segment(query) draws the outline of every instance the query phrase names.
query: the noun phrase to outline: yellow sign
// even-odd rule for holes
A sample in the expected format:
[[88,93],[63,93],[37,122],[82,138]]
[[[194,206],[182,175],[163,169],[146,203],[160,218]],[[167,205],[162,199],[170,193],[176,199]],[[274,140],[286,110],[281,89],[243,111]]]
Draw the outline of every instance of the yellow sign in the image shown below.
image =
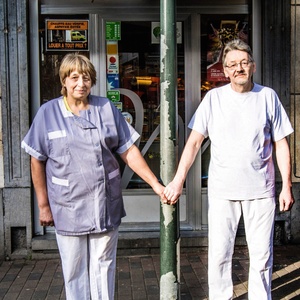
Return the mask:
[[47,19],[46,22],[46,50],[49,51],[88,51],[88,20],[67,20],[51,19]]
[[71,21],[64,20],[66,21],[60,20],[47,20],[47,30],[88,30],[88,21],[76,21],[70,20]]

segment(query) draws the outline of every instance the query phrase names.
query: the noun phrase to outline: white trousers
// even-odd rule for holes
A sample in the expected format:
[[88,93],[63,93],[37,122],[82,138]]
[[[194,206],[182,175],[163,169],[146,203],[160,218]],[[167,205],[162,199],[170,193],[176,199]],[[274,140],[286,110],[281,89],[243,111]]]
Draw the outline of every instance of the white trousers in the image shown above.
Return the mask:
[[115,277],[117,244],[118,238],[118,229],[104,233],[79,236],[65,236],[56,234],[56,237],[61,258],[67,300],[114,300]]
[[273,242],[275,215],[275,198],[266,198],[264,199],[235,201],[216,199],[210,199],[208,215],[209,229],[208,271],[209,289],[209,300],[225,300],[232,299],[233,295],[232,270],[232,259],[236,234],[241,215],[243,215],[250,262],[248,284],[248,300],[271,300],[271,288],[273,257]]

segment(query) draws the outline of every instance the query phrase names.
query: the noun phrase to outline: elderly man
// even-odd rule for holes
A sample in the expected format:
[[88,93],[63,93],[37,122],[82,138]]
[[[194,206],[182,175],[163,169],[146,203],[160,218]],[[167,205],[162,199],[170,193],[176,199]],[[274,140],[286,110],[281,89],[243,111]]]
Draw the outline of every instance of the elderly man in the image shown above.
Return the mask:
[[291,174],[290,152],[286,137],[294,131],[275,91],[270,88],[253,83],[252,75],[257,70],[250,47],[241,40],[233,40],[225,46],[223,54],[223,66],[226,77],[230,79],[230,83],[224,86],[213,89],[207,93],[190,122],[189,126],[192,130],[187,142],[174,178],[165,189],[164,193],[170,204],[174,204],[180,196],[186,176],[199,150],[204,139],[209,136],[211,143],[211,158],[209,170],[208,195],[209,249],[209,300],[223,300],[232,299],[233,289],[231,274],[235,238],[240,218],[243,213],[246,235],[250,258],[248,297],[252,300],[264,300],[271,299],[271,282],[273,258],[273,238],[275,210],[275,172],[271,152],[275,150],[278,165],[282,178],[282,189],[279,196],[280,210],[287,211],[291,208],[294,202],[291,190]]

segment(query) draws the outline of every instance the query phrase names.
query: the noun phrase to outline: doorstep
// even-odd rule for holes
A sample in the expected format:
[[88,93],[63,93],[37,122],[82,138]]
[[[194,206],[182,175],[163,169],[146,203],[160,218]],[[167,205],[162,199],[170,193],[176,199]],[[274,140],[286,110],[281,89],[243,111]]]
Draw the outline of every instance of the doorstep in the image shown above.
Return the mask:
[[[118,250],[117,254],[118,256],[159,254],[160,250],[160,233],[156,231],[157,232],[119,232]],[[37,236],[32,239],[32,259],[47,258],[58,258],[59,256],[55,235],[54,233],[48,233],[42,236]],[[180,234],[180,251],[183,252],[199,251],[202,247],[207,247],[208,243],[207,236],[207,232],[197,231],[182,231]],[[245,237],[242,232],[237,235],[236,242],[237,245],[246,245]]]

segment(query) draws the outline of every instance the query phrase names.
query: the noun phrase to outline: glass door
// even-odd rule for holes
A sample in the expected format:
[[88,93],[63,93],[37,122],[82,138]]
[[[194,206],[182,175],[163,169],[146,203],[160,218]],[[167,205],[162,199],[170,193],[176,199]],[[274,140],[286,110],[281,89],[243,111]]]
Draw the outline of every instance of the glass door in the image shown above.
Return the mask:
[[[116,106],[120,109],[126,120],[140,132],[141,137],[138,143],[139,148],[149,166],[159,180],[160,176],[160,58],[160,33],[159,22],[153,21],[121,21],[121,38],[117,41],[106,40],[107,70],[107,91],[112,90],[120,91],[120,101],[116,101]],[[129,228],[133,230],[158,230],[160,218],[159,207],[159,199],[152,190],[139,176],[134,173],[119,159],[122,172],[124,202],[127,215],[122,221],[121,229],[125,230]],[[177,98],[178,102],[179,134],[179,150],[183,148],[184,143],[185,109],[184,51],[183,36],[183,23],[177,22],[177,46],[178,68],[177,85],[178,91]],[[186,220],[185,196],[181,205],[180,220]],[[110,64],[117,63],[116,67]]]
[[[139,147],[143,154],[148,164],[158,178],[160,178],[160,139],[159,135],[160,115],[160,55],[159,32],[160,34],[159,22],[141,21],[126,21],[121,23],[121,39],[117,42],[118,53],[119,73],[112,76],[117,78],[117,88],[111,81],[111,75],[108,67],[108,89],[112,88],[129,90],[135,93],[143,111],[137,111],[130,97],[121,94],[121,103],[117,104],[127,121],[136,127],[137,114],[142,115],[142,124],[141,137],[139,143]],[[178,35],[180,37],[177,49],[178,59],[178,111],[182,126],[185,122],[185,107],[184,84],[184,46],[182,40],[182,24],[179,22]],[[132,177],[126,181],[123,188],[130,189],[149,189],[150,187],[140,178],[136,174],[132,174]],[[111,41],[107,41],[107,49],[110,50]],[[124,163],[120,161],[123,170],[125,168]],[[108,62],[111,55],[108,54]],[[185,138],[181,136],[182,142]]]

